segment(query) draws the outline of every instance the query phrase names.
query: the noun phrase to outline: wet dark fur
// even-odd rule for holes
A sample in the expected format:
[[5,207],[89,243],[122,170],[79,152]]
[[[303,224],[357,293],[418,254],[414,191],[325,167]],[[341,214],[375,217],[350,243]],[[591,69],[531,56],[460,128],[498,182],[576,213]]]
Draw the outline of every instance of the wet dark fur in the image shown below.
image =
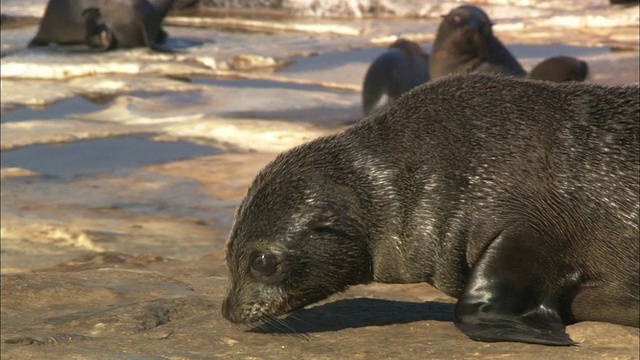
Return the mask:
[[454,9],[444,17],[438,29],[434,42],[430,59],[430,75],[432,80],[453,73],[468,73],[473,72],[496,73],[522,77],[526,75],[525,71],[515,58],[501,42],[492,33],[492,23],[488,16],[480,8],[469,5],[463,5]]
[[389,46],[387,51],[375,59],[366,72],[363,84],[362,97],[362,107],[364,115],[368,115],[378,104],[385,94],[388,98],[389,102],[396,100],[399,96],[417,86],[429,81],[429,56],[425,53],[417,43],[404,39],[399,39]]
[[96,0],[50,0],[36,35],[29,43],[29,47],[46,46],[53,42],[62,45],[86,44],[90,47],[102,50],[121,48],[148,47],[157,50],[164,50],[161,45],[165,40],[167,36],[161,27],[163,19],[172,4],[173,0]]
[[587,63],[572,57],[564,56],[557,56],[545,60],[534,67],[528,75],[528,78],[533,79],[559,82],[570,81],[584,81],[588,75],[588,67]]
[[[638,218],[640,105],[638,87],[605,87],[576,83],[537,82],[484,75],[451,76],[414,89],[391,106],[338,135],[321,138],[280,155],[257,176],[240,206],[228,243],[227,259],[232,285],[223,306],[223,315],[233,322],[252,323],[279,316],[357,284],[372,282],[395,283],[428,282],[457,299],[455,324],[472,339],[487,341],[517,341],[555,345],[574,344],[564,331],[565,324],[590,320],[638,326],[639,258]],[[249,262],[255,254],[274,254],[279,264],[272,276],[257,276]]]
[[610,0],[610,4],[615,5],[621,4],[626,5],[638,5],[640,1],[636,0]]

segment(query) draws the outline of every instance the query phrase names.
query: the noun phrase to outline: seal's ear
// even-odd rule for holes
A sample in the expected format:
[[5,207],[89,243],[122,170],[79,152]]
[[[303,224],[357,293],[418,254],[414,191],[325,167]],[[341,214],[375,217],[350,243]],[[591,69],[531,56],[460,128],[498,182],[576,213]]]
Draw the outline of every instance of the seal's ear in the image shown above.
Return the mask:
[[312,220],[307,224],[309,230],[315,233],[331,234],[332,235],[343,238],[356,238],[364,235],[358,223],[353,219],[347,216],[342,217],[332,216],[328,216]]
[[[368,283],[373,279],[371,250],[366,239],[366,235],[361,226],[353,218],[332,216],[311,220],[307,225],[311,232],[308,237],[304,238],[304,250],[313,254],[310,258],[315,270],[314,274],[325,274],[320,278],[332,278],[336,280],[340,278],[341,283],[333,283],[331,289],[322,292],[327,293],[343,292],[347,286]],[[341,278],[337,274],[343,274],[349,272],[350,278]]]
[[344,237],[349,235],[349,232],[344,229],[338,222],[331,219],[317,219],[309,222],[307,226],[309,230],[315,233],[331,234],[340,237]]
[[309,230],[321,232],[326,230],[332,227],[333,223],[334,222],[328,219],[316,219],[309,222],[308,225]]

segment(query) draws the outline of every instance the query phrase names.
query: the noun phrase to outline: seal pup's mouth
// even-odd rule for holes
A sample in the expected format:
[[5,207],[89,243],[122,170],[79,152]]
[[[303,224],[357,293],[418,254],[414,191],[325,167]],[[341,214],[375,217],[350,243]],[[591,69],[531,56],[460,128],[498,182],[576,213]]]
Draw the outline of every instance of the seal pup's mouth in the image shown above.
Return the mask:
[[310,335],[296,328],[296,324],[302,324],[306,329],[313,325],[296,316],[296,313],[306,307],[319,301],[327,299],[330,296],[321,292],[310,295],[299,297],[293,297],[287,301],[288,309],[279,315],[271,315],[267,314],[260,319],[260,324],[248,330],[252,332],[290,334],[310,340]]
[[242,294],[232,291],[225,299],[222,305],[222,313],[224,317],[234,323],[249,326],[259,326],[267,322],[274,322],[283,326],[282,320],[292,313],[318,301],[328,298],[330,294],[325,292],[320,289],[313,289],[305,291],[299,291],[287,294],[283,289],[279,289],[271,292],[262,291],[251,295]]

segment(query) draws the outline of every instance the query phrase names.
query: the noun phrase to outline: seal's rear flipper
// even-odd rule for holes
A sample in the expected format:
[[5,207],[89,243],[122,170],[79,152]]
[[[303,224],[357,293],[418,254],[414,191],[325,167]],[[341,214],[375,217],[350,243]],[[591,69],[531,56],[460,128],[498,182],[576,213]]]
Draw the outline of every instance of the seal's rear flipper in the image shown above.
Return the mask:
[[[512,341],[551,345],[567,346],[575,344],[565,332],[563,317],[571,319],[571,314],[563,314],[560,310],[569,308],[563,302],[568,300],[579,284],[580,276],[574,272],[561,273],[562,249],[553,248],[560,241],[550,241],[536,234],[535,230],[520,228],[516,230],[506,230],[496,237],[472,269],[464,290],[456,305],[454,320],[455,324],[461,331],[474,340],[487,341]],[[561,274],[562,280],[556,281]]]

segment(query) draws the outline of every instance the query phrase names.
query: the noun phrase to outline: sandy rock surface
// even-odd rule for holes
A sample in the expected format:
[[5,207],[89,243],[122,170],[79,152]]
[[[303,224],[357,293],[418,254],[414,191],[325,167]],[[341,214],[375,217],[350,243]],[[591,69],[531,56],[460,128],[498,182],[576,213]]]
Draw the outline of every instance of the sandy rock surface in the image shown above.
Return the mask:
[[[512,343],[483,343],[469,340],[451,324],[454,300],[426,284],[358,286],[290,316],[282,326],[248,329],[224,321],[219,311],[228,283],[224,259],[224,244],[238,204],[255,174],[281,151],[314,138],[342,130],[361,118],[360,85],[368,64],[399,36],[415,39],[429,52],[439,17],[458,2],[368,1],[331,2],[287,1],[279,3],[310,9],[306,15],[324,17],[338,14],[344,18],[199,17],[177,12],[167,19],[170,45],[181,51],[164,55],[141,49],[88,55],[61,48],[25,49],[47,1],[3,0],[2,42],[1,77],[1,281],[1,359],[389,359],[638,359],[638,329],[603,323],[578,323],[566,329],[579,346],[564,348]],[[638,84],[638,8],[610,7],[605,0],[538,1],[488,0],[479,2],[496,22],[496,32],[527,70],[546,57],[568,54],[589,62],[591,83],[610,84]]]

